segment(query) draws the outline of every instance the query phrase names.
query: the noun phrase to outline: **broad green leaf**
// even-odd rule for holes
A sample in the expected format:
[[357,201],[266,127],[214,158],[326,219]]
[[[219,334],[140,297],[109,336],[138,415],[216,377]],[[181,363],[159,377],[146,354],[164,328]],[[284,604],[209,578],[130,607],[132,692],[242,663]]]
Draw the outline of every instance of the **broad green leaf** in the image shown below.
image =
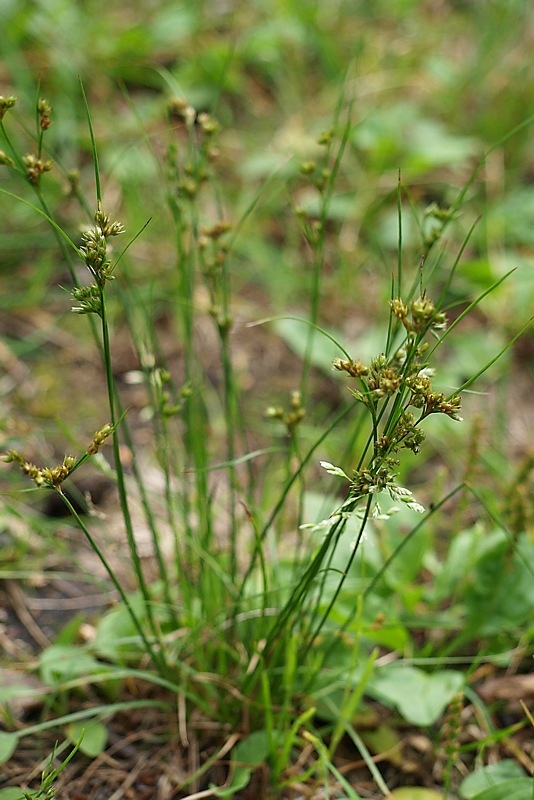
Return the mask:
[[404,626],[394,619],[388,619],[383,623],[375,621],[369,624],[366,622],[362,625],[361,630],[362,636],[374,643],[392,650],[402,651],[408,643],[410,638],[408,632]]
[[438,573],[433,591],[434,602],[439,602],[450,596],[467,577],[470,573],[477,558],[484,532],[477,525],[466,530],[458,532],[452,540],[444,563]]
[[0,763],[5,763],[10,759],[18,744],[18,733],[13,733],[0,731]]
[[523,189],[517,188],[507,192],[501,203],[497,200],[488,205],[486,225],[489,235],[493,241],[498,241],[505,233],[507,245],[517,244],[521,246],[534,244],[534,233],[531,223],[534,210],[534,193],[531,186]]
[[456,165],[477,152],[477,145],[474,139],[456,135],[445,124],[421,116],[419,110],[413,102],[401,101],[385,108],[376,109],[360,124],[354,129],[353,140],[357,147],[365,151],[367,160],[371,168],[381,172],[385,169],[402,167],[403,171],[409,170],[411,175],[420,174],[429,169],[442,165],[452,164]]
[[40,676],[45,684],[54,685],[76,678],[89,673],[94,673],[104,669],[104,665],[100,664],[96,659],[81,648],[73,645],[53,645],[42,652],[40,659]]
[[6,787],[0,790],[0,800],[24,800],[24,795],[21,789],[14,787]]
[[232,754],[232,759],[235,763],[250,766],[256,766],[260,764],[267,758],[269,750],[268,745],[268,739],[266,731],[261,730],[252,733],[240,742],[235,748]]
[[[353,194],[335,195],[331,197],[326,210],[326,218],[330,220],[339,221],[354,219],[358,212],[358,208]],[[310,216],[321,216],[323,198],[318,198],[315,194],[308,197],[304,197],[300,205]]]
[[493,786],[473,796],[471,800],[532,800],[534,793],[534,779],[530,778],[516,778],[518,779],[504,781]]
[[244,177],[251,179],[265,179],[275,174],[286,178],[298,174],[299,166],[298,162],[283,156],[277,152],[271,152],[266,151],[259,153],[255,153],[247,157],[240,166],[241,172]]
[[395,800],[443,800],[443,793],[435,790],[421,787],[401,787],[394,790],[389,797]]
[[252,771],[249,767],[237,767],[234,770],[230,784],[226,787],[216,787],[212,784],[209,788],[213,789],[213,794],[218,797],[225,798],[234,798],[237,792],[245,787],[249,784]]
[[408,144],[408,152],[405,164],[405,168],[412,169],[417,173],[442,165],[451,164],[455,165],[472,156],[477,152],[477,144],[473,139],[456,135],[449,131],[442,123],[428,119],[420,119],[411,126],[407,140]]
[[[105,614],[101,618],[98,623],[93,647],[100,657],[107,659],[113,662],[123,663],[135,654],[139,655],[138,635],[128,610],[122,605],[118,605]],[[135,613],[140,617],[142,609],[142,604],[139,597],[131,597],[129,601]]]
[[366,691],[376,699],[396,708],[405,720],[415,725],[428,726],[436,722],[456,693],[461,690],[465,682],[464,676],[459,672],[448,670],[443,670],[428,674],[417,667],[388,665],[376,671]]
[[61,630],[55,639],[55,644],[60,645],[70,645],[74,644],[78,636],[80,628],[85,619],[85,614],[79,613],[72,618]]
[[[402,651],[408,644],[410,640],[410,635],[407,629],[398,619],[398,607],[396,603],[396,598],[391,595],[384,597],[378,594],[371,594],[366,597],[362,619],[355,619],[349,630],[369,641],[393,650]],[[332,613],[332,621],[337,622],[338,626],[344,622],[347,617],[352,614],[354,606],[354,592],[347,581],[346,586],[348,590],[341,593],[336,609]],[[367,550],[369,542],[365,542],[364,546]],[[355,586],[362,585],[355,580]]]
[[462,598],[469,616],[469,625],[477,636],[489,636],[521,626],[530,619],[534,602],[534,544],[523,535],[518,538],[513,550],[504,532],[498,531],[493,540],[493,546],[482,554],[476,565]]
[[494,764],[482,767],[466,777],[461,783],[459,791],[460,797],[470,800],[475,797],[483,791],[497,784],[507,781],[525,777],[525,773],[518,763],[509,759],[506,759]]
[[230,784],[226,787],[212,787],[216,796],[224,798],[233,798],[238,791],[244,788],[248,785],[254,767],[258,766],[267,758],[268,752],[268,741],[267,734],[264,730],[254,732],[240,742],[234,749],[232,753],[232,763],[235,764]]
[[79,745],[79,750],[86,755],[93,758],[99,755],[105,750],[108,736],[108,730],[104,724],[95,720],[88,720],[84,721],[70,723],[67,727],[67,735],[70,741],[75,745]]

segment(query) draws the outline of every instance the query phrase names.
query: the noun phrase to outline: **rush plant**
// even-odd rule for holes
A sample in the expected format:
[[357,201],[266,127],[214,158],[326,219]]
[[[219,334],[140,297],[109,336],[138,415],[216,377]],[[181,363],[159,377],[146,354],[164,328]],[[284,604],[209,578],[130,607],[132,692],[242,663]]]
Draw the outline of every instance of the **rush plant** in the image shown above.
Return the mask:
[[[340,109],[333,132],[320,138],[324,164],[303,166],[318,196],[319,214],[313,219],[300,210],[297,215],[313,255],[314,267],[308,325],[312,331],[288,409],[272,405],[267,417],[280,421],[287,435],[287,447],[250,449],[250,429],[234,356],[231,265],[237,237],[262,194],[259,190],[237,222],[230,222],[218,202],[219,123],[209,114],[198,112],[182,98],[171,100],[168,111],[173,137],[160,164],[160,179],[166,190],[174,265],[164,291],[170,295],[177,340],[182,352],[180,368],[174,374],[163,355],[157,327],[128,268],[128,249],[139,233],[119,252],[114,247],[129,234],[104,204],[96,143],[88,113],[96,191],[91,203],[79,191],[86,223],[77,241],[56,220],[45,197],[49,174],[60,167],[44,148],[53,110],[44,98],[37,101],[34,149],[27,152],[15,143],[7,125],[16,98],[0,98],[1,161],[34,195],[34,202],[22,198],[51,226],[74,283],[70,290],[73,313],[88,319],[101,360],[108,405],[100,426],[80,455],[67,455],[57,466],[34,465],[18,448],[8,447],[3,460],[17,465],[39,490],[57,493],[107,572],[110,591],[119,601],[96,626],[96,637],[85,650],[90,666],[83,680],[96,683],[132,677],[156,685],[180,702],[182,725],[198,712],[223,726],[256,736],[252,753],[234,752],[234,792],[247,783],[254,766],[267,758],[278,786],[287,778],[294,749],[310,742],[318,755],[312,772],[342,780],[331,759],[373,673],[377,652],[361,641],[364,607],[383,572],[360,582],[364,538],[373,524],[407,508],[427,520],[462,487],[456,486],[427,511],[398,480],[403,456],[416,456],[424,446],[426,421],[436,414],[460,422],[461,395],[512,343],[449,394],[436,387],[435,353],[462,319],[505,279],[500,277],[448,325],[445,302],[461,252],[432,300],[431,271],[422,263],[405,275],[401,249],[384,319],[383,349],[371,359],[362,361],[318,325],[329,206],[350,129],[339,125]],[[126,589],[110,555],[65,490],[71,477],[91,459],[106,466],[116,484],[131,568],[131,585]],[[153,448],[149,456],[137,446],[135,430],[116,379],[110,303],[129,331],[138,359],[137,377],[146,389]],[[332,368],[348,382],[347,403],[309,438],[301,435],[311,397],[309,379],[315,338],[325,336],[339,351]],[[345,482],[344,497],[325,492],[330,505],[324,520],[306,522],[302,504],[310,478],[320,463],[327,474]],[[318,698],[332,677],[347,688],[328,749],[317,732]],[[352,447],[340,466],[321,459],[321,447],[343,427]],[[427,260],[464,200],[464,189],[455,208],[430,210],[438,225],[424,247]],[[139,551],[136,528],[142,524],[150,533],[153,557],[149,573]],[[148,460],[158,468],[162,489],[155,497],[146,480],[143,466]],[[437,714],[460,689],[455,680],[441,694]],[[207,364],[217,350],[219,380],[209,381]],[[79,684],[80,675],[63,675],[58,690]],[[293,531],[283,530],[279,520],[293,519]],[[210,353],[201,333],[209,322]]]

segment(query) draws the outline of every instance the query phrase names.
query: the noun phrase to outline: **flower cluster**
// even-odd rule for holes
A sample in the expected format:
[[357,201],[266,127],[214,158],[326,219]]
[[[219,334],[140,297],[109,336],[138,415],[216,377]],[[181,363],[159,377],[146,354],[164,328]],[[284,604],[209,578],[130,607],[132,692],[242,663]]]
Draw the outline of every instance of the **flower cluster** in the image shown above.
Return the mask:
[[385,356],[382,354],[372,360],[366,376],[367,387],[375,399],[379,399],[396,393],[402,385],[402,376],[395,366],[389,365]]
[[46,467],[42,468],[24,459],[24,457],[15,450],[11,450],[2,458],[6,463],[14,462],[19,464],[23,473],[27,475],[34,481],[37,486],[59,487],[68,476],[77,462],[74,456],[66,455],[62,463],[51,468]]
[[[43,158],[42,148],[43,142],[43,134],[51,126],[51,120],[50,118],[52,111],[50,103],[44,98],[39,98],[36,109],[37,114],[38,134],[37,153],[26,153],[22,158],[28,180],[34,187],[38,187],[42,175],[46,172],[50,171],[52,167],[52,162]],[[0,98],[0,119],[5,115],[6,108],[2,103],[3,98]],[[15,98],[7,98],[8,103],[12,101],[14,105]]]
[[99,230],[103,237],[107,239],[108,237],[120,235],[125,231],[123,224],[117,221],[111,221],[109,215],[105,214],[100,208],[94,213],[95,221]]
[[384,463],[383,465],[373,470],[366,468],[355,471],[351,483],[353,496],[362,497],[369,494],[377,494],[389,487],[394,485],[394,477],[389,468],[390,464]]
[[219,156],[219,150],[214,143],[220,128],[218,121],[207,112],[199,112],[183,98],[175,98],[170,102],[169,111],[171,118],[180,122],[176,130],[185,127],[189,137],[195,133],[197,151],[200,158],[188,158],[182,162],[178,157],[178,149],[173,143],[170,147],[168,153],[169,176],[176,189],[176,200],[182,199],[191,200],[196,198],[202,185],[208,178],[207,164],[216,160]]
[[454,395],[448,398],[441,392],[432,392],[431,378],[419,375],[406,379],[406,384],[411,389],[412,393],[410,400],[410,405],[422,409],[421,419],[433,413],[442,413],[457,421],[461,421],[462,417],[457,413],[461,408],[461,399],[459,395]]
[[3,119],[8,110],[14,107],[18,99],[14,96],[3,97],[5,96],[0,95],[0,121]]
[[[37,154],[31,153],[27,153],[22,156],[22,162],[24,166],[27,179],[34,187],[38,186],[43,173],[50,171],[52,167],[52,161],[42,158],[42,141],[44,132],[50,127],[51,123],[50,115],[52,110],[49,102],[43,98],[39,98],[36,109],[38,120],[38,141]],[[14,95],[7,97],[0,95],[0,123],[1,123],[7,111],[15,106],[17,99]],[[15,167],[15,161],[8,155],[4,151],[0,151],[0,165]]]
[[279,419],[286,427],[289,433],[292,434],[305,415],[306,411],[302,404],[301,392],[297,391],[292,391],[290,399],[290,410],[285,410],[282,406],[270,407],[266,410],[266,416],[275,419]]
[[107,245],[105,236],[100,228],[96,227],[85,231],[82,235],[82,240],[85,244],[80,248],[80,252],[86,265],[98,281],[100,285],[111,279],[110,267],[111,263],[107,255]]
[[[457,394],[447,397],[441,392],[433,392],[432,379],[434,373],[422,359],[428,346],[422,339],[427,332],[444,328],[446,324],[445,314],[437,310],[433,302],[424,295],[406,304],[399,298],[389,302],[392,312],[402,323],[407,333],[406,340],[390,359],[383,354],[374,358],[368,366],[357,360],[337,358],[333,363],[334,369],[345,372],[351,377],[358,379],[360,390],[350,390],[356,399],[376,414],[379,401],[401,395],[404,408],[396,421],[396,430],[387,432],[388,439],[382,447],[397,446],[402,439],[404,445],[417,453],[422,434],[415,432],[415,426],[424,418],[433,413],[442,413],[456,420],[462,420],[458,413],[461,407],[461,399]],[[409,406],[421,409],[418,421],[414,419],[413,414],[406,412]]]
[[119,222],[110,220],[110,217],[99,208],[94,215],[96,225],[82,233],[83,245],[79,248],[79,252],[89,270],[95,279],[95,283],[80,287],[76,287],[70,292],[78,304],[71,309],[76,313],[81,314],[95,313],[101,316],[102,310],[102,301],[101,292],[107,282],[113,280],[113,268],[109,255],[108,238],[119,235],[124,232],[124,226]]
[[96,431],[91,442],[87,447],[85,456],[77,460],[74,456],[66,455],[61,463],[53,467],[39,467],[28,461],[17,451],[12,449],[5,454],[2,460],[7,463],[19,463],[22,472],[32,479],[38,487],[59,488],[64,481],[88,456],[95,455],[100,449],[109,435],[113,432],[114,428],[108,423]]
[[346,372],[352,377],[358,378],[367,375],[369,371],[369,367],[363,364],[360,360],[356,361],[349,359],[341,359],[334,359],[333,366],[336,370]]
[[51,123],[50,114],[51,116],[51,107],[48,101],[44,98],[40,98],[37,105],[37,109],[39,117],[40,128],[44,131],[50,127]]
[[96,431],[93,437],[92,441],[87,448],[86,452],[90,455],[95,455],[100,449],[109,435],[113,433],[114,428],[110,423],[106,423],[102,428]]
[[446,226],[457,216],[454,207],[446,208],[441,208],[436,203],[432,203],[424,212],[425,224],[424,228],[426,231],[424,239],[427,251],[440,239]]
[[[443,329],[447,321],[444,313],[438,310],[432,301],[424,294],[406,304],[399,297],[389,302],[393,315],[399,319],[406,332],[405,340],[391,357],[381,354],[366,365],[350,358],[336,359],[333,364],[335,370],[344,372],[357,381],[358,389],[349,388],[356,400],[367,407],[373,418],[373,448],[367,465],[358,467],[353,474],[349,496],[349,504],[369,495],[387,491],[393,499],[399,499],[416,510],[421,510],[420,506],[409,498],[409,493],[396,485],[396,454],[404,448],[418,454],[425,435],[419,424],[430,414],[441,413],[460,421],[461,398],[456,393],[448,397],[433,390],[432,381],[434,372],[423,359],[428,346],[423,340],[427,333]],[[419,410],[417,417],[410,408]]]
[[32,154],[27,154],[23,156],[23,161],[26,168],[26,174],[29,181],[35,186],[39,184],[40,178],[43,173],[51,170],[52,166],[52,162],[49,160],[44,160]]
[[432,301],[424,294],[413,300],[407,305],[399,298],[390,301],[390,306],[394,315],[401,321],[408,333],[425,333],[428,329],[437,330],[444,329],[447,323],[447,319],[445,314],[437,309]]
[[[418,513],[424,513],[425,508],[415,500],[410,490],[400,486],[396,482],[396,475],[392,469],[393,459],[386,459],[382,465],[374,470],[372,466],[355,471],[352,479],[340,468],[328,462],[321,461],[321,467],[330,474],[350,481],[350,488],[348,496],[344,503],[327,519],[317,524],[300,526],[304,528],[318,529],[328,527],[340,520],[347,520],[353,515],[362,517],[362,509],[355,509],[356,503],[364,497],[374,496],[385,491],[395,503],[399,503]],[[377,500],[370,515],[375,519],[387,519],[393,514],[400,510],[399,506],[393,506],[383,512]]]
[[6,151],[0,150],[0,165],[12,167],[16,166],[15,165],[15,163],[13,159],[4,152]]
[[[380,493],[386,491],[395,502],[401,502],[414,511],[421,513],[425,511],[424,507],[414,499],[410,490],[399,486],[396,482],[397,476],[392,467],[397,463],[392,459],[386,459],[382,466],[375,469],[367,468],[355,471],[351,483],[351,489],[349,495],[349,504],[363,497]],[[388,510],[386,517],[398,509],[394,507]],[[372,514],[375,518],[382,514],[379,506],[378,512]]]
[[99,287],[95,284],[88,285],[74,288],[71,292],[72,298],[80,304],[72,307],[72,312],[80,314],[96,313],[101,317],[102,309],[102,302]]

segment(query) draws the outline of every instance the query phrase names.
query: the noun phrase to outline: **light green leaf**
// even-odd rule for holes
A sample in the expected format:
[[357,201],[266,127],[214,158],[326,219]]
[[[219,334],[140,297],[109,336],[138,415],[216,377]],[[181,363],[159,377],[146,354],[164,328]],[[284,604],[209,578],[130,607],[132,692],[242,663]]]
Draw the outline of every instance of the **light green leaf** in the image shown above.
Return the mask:
[[268,745],[268,740],[266,731],[261,730],[252,733],[240,742],[236,747],[232,755],[232,760],[236,763],[251,766],[256,766],[260,764],[267,758],[269,750]]
[[533,577],[534,545],[524,534],[519,536],[515,544],[513,554],[507,535],[504,531],[497,531],[486,537],[487,541],[476,563],[471,570],[462,598],[468,617],[468,624],[474,636],[491,636],[504,631],[509,631],[524,624],[530,619],[534,602],[534,582]]
[[55,638],[55,645],[72,645],[76,642],[81,626],[85,619],[85,614],[79,613],[72,618],[61,630]]
[[507,781],[525,777],[525,773],[518,763],[510,759],[506,759],[497,763],[482,767],[466,777],[461,783],[459,791],[460,797],[470,800],[475,797],[483,791],[497,784]]
[[238,791],[244,788],[248,785],[253,769],[264,761],[267,757],[269,751],[267,733],[263,730],[254,732],[240,742],[235,748],[232,753],[232,762],[234,766],[231,780],[229,785],[225,787],[219,787],[211,786],[216,796],[223,798],[233,798]]
[[215,787],[213,784],[209,786],[213,789],[213,794],[218,797],[225,798],[233,798],[238,791],[244,788],[249,784],[252,771],[249,767],[236,767],[233,773],[231,783],[226,787]]
[[472,800],[532,800],[534,793],[534,779],[530,778],[516,778],[518,779],[504,781],[493,786],[473,796]]
[[81,648],[73,645],[52,645],[43,651],[40,657],[40,676],[43,682],[49,685],[55,685],[64,681],[73,679],[83,675],[97,672],[105,668],[96,659]]
[[[98,623],[93,647],[100,657],[107,659],[113,662],[122,663],[126,661],[135,653],[139,652],[137,645],[137,632],[127,608],[122,605],[118,605],[103,615]],[[131,605],[136,615],[141,616],[142,606],[139,597],[130,598]]]
[[67,727],[67,735],[69,739],[74,745],[78,745],[81,752],[88,756],[93,758],[101,754],[105,749],[107,743],[108,731],[105,725],[98,721],[92,720],[83,721],[70,723]]
[[415,725],[427,726],[436,722],[456,693],[461,690],[465,682],[464,676],[459,672],[448,670],[443,670],[428,674],[417,667],[389,665],[376,671],[367,689],[368,693],[376,699],[396,708],[405,720]]
[[401,787],[396,789],[391,793],[390,798],[394,798],[394,800],[442,800],[443,794],[435,790],[421,787]]
[[22,790],[16,787],[6,787],[0,790],[0,800],[24,800],[24,796]]
[[10,759],[18,744],[18,733],[13,733],[0,731],[0,763],[5,763]]

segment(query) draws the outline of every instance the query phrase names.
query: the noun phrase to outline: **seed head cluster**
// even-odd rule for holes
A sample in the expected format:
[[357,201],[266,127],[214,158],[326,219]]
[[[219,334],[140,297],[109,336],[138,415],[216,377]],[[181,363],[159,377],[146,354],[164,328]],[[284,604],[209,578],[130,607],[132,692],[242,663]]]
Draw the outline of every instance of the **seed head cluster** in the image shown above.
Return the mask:
[[51,468],[45,467],[41,468],[30,462],[25,460],[24,457],[15,450],[11,450],[2,458],[6,463],[14,462],[19,464],[23,473],[29,476],[35,483],[39,487],[44,486],[55,487],[59,487],[68,476],[72,470],[76,463],[76,458],[67,454],[62,463]]
[[102,312],[102,291],[106,283],[114,279],[112,263],[109,254],[108,238],[119,235],[124,232],[124,226],[119,222],[110,220],[110,217],[99,208],[95,213],[95,226],[83,232],[82,237],[83,244],[79,249],[79,253],[94,279],[96,283],[74,288],[71,293],[73,298],[78,304],[71,309],[76,313],[81,314],[95,313],[101,316]]
[[354,397],[368,409],[373,419],[373,451],[367,465],[354,470],[351,493],[353,499],[387,490],[393,497],[399,490],[395,483],[397,461],[396,454],[402,449],[408,449],[417,455],[425,436],[419,425],[430,414],[440,413],[460,421],[461,397],[456,394],[449,396],[433,390],[432,381],[434,372],[423,359],[429,344],[423,341],[427,333],[445,329],[447,322],[445,314],[437,309],[431,300],[424,294],[406,304],[399,297],[389,302],[393,314],[402,324],[406,332],[405,340],[391,358],[381,353],[367,364],[349,358],[337,359],[333,362],[334,369],[344,372],[358,381],[358,389],[349,388]]
[[[40,98],[36,106],[38,129],[38,134],[37,153],[27,153],[22,156],[22,164],[25,170],[25,175],[28,180],[34,187],[38,187],[42,174],[51,170],[52,166],[52,162],[42,157],[43,134],[51,125],[51,117],[52,109],[50,103],[44,98]],[[7,112],[15,106],[17,99],[14,95],[5,97],[0,95],[0,125]],[[3,151],[0,151],[0,165],[3,165],[15,168],[15,161]]]
[[52,162],[49,160],[44,160],[32,154],[27,154],[23,156],[23,161],[26,168],[26,174],[29,181],[34,185],[38,185],[42,174],[45,172],[50,171],[52,167]]
[[290,398],[290,409],[286,410],[281,406],[273,406],[266,409],[266,416],[272,419],[279,419],[285,426],[289,434],[293,434],[295,430],[306,414],[306,410],[302,404],[302,399],[300,391],[292,391]]
[[14,96],[6,96],[0,95],[0,121],[2,121],[4,117],[8,110],[14,107],[18,99]]
[[430,329],[435,330],[444,329],[447,323],[447,319],[445,314],[437,309],[432,301],[424,294],[413,300],[407,306],[400,298],[396,298],[390,301],[390,306],[394,315],[401,321],[408,333],[425,333]]
[[46,130],[50,127],[51,123],[51,119],[50,118],[52,109],[49,102],[44,98],[40,98],[37,105],[37,109],[39,120],[40,127],[42,131]]
[[198,157],[190,158],[188,154],[184,160],[180,156],[180,150],[173,141],[169,148],[167,156],[170,183],[174,186],[175,194],[173,201],[178,203],[192,201],[197,198],[202,185],[208,180],[209,174],[208,165],[218,159],[220,153],[215,143],[220,126],[217,120],[206,112],[200,112],[181,98],[174,98],[169,105],[169,114],[175,125],[175,131],[178,136],[185,131],[190,142],[194,137]]
[[7,463],[17,463],[24,474],[31,478],[38,487],[46,487],[59,489],[65,480],[88,456],[96,454],[100,450],[106,439],[113,431],[113,426],[107,422],[101,429],[97,430],[87,448],[85,457],[78,459],[71,455],[66,455],[61,463],[53,467],[40,467],[28,461],[17,451],[13,448],[4,455],[2,460]]

